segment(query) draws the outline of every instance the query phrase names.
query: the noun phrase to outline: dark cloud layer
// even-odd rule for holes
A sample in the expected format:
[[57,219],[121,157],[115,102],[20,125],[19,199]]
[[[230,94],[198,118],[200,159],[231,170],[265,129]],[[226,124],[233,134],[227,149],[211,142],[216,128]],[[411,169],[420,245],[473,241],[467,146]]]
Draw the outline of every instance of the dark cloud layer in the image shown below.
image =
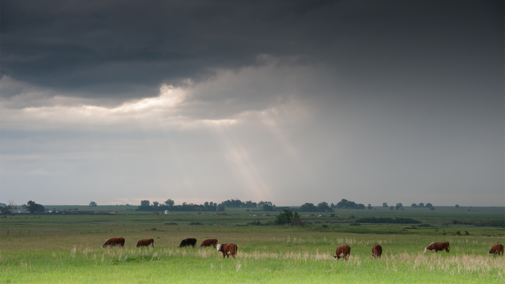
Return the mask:
[[[503,74],[503,1],[421,1],[414,3],[410,1],[155,1],[5,1],[1,5],[1,74],[29,84],[65,92],[70,95],[127,99],[156,95],[162,83],[180,84],[183,79],[190,78],[196,82],[213,77],[215,68],[235,69],[260,64],[256,59],[260,53],[278,57],[298,56],[298,65],[323,64],[336,73],[347,86],[366,85],[374,89],[408,88],[466,82],[470,87],[474,81],[478,85],[489,83],[494,93]],[[16,94],[3,93],[4,97]]]

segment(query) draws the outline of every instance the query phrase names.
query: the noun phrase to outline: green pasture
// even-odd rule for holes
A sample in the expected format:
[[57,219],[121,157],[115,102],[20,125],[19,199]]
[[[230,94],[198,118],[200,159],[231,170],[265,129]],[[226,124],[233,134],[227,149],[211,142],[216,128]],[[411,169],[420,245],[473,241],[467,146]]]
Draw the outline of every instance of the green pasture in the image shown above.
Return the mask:
[[[301,212],[302,220],[313,224],[303,227],[246,225],[254,220],[266,223],[274,220],[275,216],[262,216],[265,212],[247,211],[240,209],[226,211],[228,215],[224,216],[209,212],[172,212],[168,215],[157,216],[146,214],[90,215],[15,215],[0,219],[0,283],[85,283],[93,281],[103,283],[221,283],[228,282],[251,283],[322,283],[331,281],[354,283],[502,283],[505,279],[505,257],[486,255],[493,243],[505,243],[504,228],[454,224],[453,220],[478,222],[486,220],[504,220],[503,208],[476,208],[460,211],[447,207],[430,211],[421,209],[401,210],[342,210],[334,213],[343,218],[321,217],[314,213]],[[197,238],[198,244],[206,238],[217,238],[220,243],[235,242],[239,248],[236,259],[224,259],[214,248],[178,248],[180,241],[189,237]],[[405,217],[418,220],[431,227],[423,227],[407,224],[363,224],[355,226],[353,220],[361,216]],[[451,253],[423,253],[424,247],[435,241],[450,241]],[[333,260],[333,255],[337,246],[344,243],[351,245],[351,257],[349,261]],[[110,237],[125,237],[126,244],[124,248],[101,249],[101,245]],[[384,249],[382,260],[374,260],[371,255],[371,247],[378,242]],[[154,238],[155,248],[135,248],[136,241],[145,238]]]

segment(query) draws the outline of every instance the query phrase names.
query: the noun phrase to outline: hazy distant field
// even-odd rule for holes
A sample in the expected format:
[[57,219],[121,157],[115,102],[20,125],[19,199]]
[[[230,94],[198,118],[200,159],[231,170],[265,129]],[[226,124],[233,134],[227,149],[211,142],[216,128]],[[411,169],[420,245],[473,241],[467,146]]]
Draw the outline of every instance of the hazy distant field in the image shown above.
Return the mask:
[[[154,283],[179,282],[196,283],[249,282],[314,283],[336,281],[342,282],[423,283],[437,282],[462,283],[474,282],[500,283],[505,280],[505,257],[488,256],[487,251],[496,242],[505,243],[504,228],[454,225],[453,220],[464,220],[476,222],[480,220],[503,220],[503,208],[458,208],[438,208],[433,211],[416,209],[400,210],[342,210],[336,213],[344,218],[305,217],[311,213],[301,213],[302,219],[313,223],[307,227],[252,226],[245,224],[258,220],[263,223],[272,220],[276,217],[248,216],[263,213],[240,210],[227,210],[228,216],[218,216],[214,213],[180,212],[168,216],[138,215],[82,215],[76,216],[18,215],[0,219],[0,283],[73,283],[77,282]],[[205,238],[217,238],[221,243],[236,242],[240,250],[236,259],[225,259],[213,249],[177,248],[180,240],[188,237],[196,237],[199,243]],[[396,225],[364,224],[357,226],[349,226],[355,216],[411,217],[435,227],[417,227],[406,224]],[[433,241],[451,241],[451,253],[423,253],[423,248]],[[335,261],[332,257],[337,246],[345,242],[351,246],[351,259]],[[126,238],[126,248],[100,249],[106,238],[118,236]],[[140,238],[155,238],[155,249],[136,249],[135,244]],[[385,250],[382,260],[372,260],[370,246],[379,242]],[[204,225],[190,226],[190,222],[198,222]]]

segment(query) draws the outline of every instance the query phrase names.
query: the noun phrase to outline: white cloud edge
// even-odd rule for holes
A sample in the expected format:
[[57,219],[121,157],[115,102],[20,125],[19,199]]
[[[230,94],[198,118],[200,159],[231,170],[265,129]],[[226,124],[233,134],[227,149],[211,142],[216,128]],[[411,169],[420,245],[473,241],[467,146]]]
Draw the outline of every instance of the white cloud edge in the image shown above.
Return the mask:
[[[249,66],[237,71],[229,70],[215,70],[216,75],[213,79],[196,84],[189,79],[185,81],[185,85],[181,87],[166,85],[161,86],[157,97],[130,100],[113,107],[101,106],[99,101],[90,99],[67,96],[17,81],[7,76],[2,77],[0,81],[0,90],[17,90],[18,94],[0,100],[0,119],[2,128],[28,129],[96,127],[125,129],[134,124],[140,125],[144,128],[161,129],[189,129],[219,125],[233,125],[244,121],[252,116],[275,115],[284,112],[289,108],[295,106],[292,85],[299,78],[311,73],[311,68],[292,65],[283,67],[284,63],[292,63],[297,58],[275,58],[268,55],[260,54],[257,60],[260,66]],[[217,117],[197,113],[215,107],[217,112],[226,108],[225,100],[238,100],[235,104],[229,107],[238,107]],[[261,94],[257,94],[256,86],[264,86],[273,76],[279,76],[281,81],[267,87]],[[260,101],[258,105],[247,105],[253,96],[253,102]],[[300,109],[300,104],[294,108]]]

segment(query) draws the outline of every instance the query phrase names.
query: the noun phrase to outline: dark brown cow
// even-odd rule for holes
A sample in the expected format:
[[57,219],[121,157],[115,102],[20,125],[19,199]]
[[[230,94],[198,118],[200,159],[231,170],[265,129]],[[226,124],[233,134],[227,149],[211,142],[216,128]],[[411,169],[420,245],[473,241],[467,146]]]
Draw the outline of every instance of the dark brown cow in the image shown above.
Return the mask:
[[238,249],[237,245],[233,243],[227,243],[223,244],[217,244],[216,248],[218,249],[216,250],[222,252],[223,256],[223,258],[227,257],[229,258],[230,254],[233,258],[234,259],[237,253]]
[[150,247],[154,248],[154,239],[150,238],[151,239],[145,239],[139,240],[136,246],[137,247],[152,246]]
[[425,248],[425,253],[429,251],[434,252],[436,252],[444,250],[449,253],[450,251],[450,246],[449,242],[434,242],[429,245],[429,246]]
[[189,238],[182,240],[179,247],[192,246],[194,248],[196,244],[197,240],[194,238]]
[[201,244],[200,248],[204,248],[210,246],[214,246],[212,247],[217,248],[217,246],[218,240],[216,239],[208,239],[204,240]]
[[351,248],[346,244],[345,244],[338,246],[336,250],[336,255],[335,253],[334,258],[338,260],[338,258],[339,260],[342,256],[346,261],[350,255]]
[[494,244],[491,249],[488,253],[489,254],[496,254],[500,255],[500,253],[503,257],[504,253],[504,246],[501,244]]
[[102,246],[102,248],[111,247],[119,246],[124,247],[125,241],[125,239],[123,238],[110,238],[106,240],[106,241]]
[[377,244],[372,247],[372,256],[376,259],[380,259],[382,254],[382,249],[381,245]]

